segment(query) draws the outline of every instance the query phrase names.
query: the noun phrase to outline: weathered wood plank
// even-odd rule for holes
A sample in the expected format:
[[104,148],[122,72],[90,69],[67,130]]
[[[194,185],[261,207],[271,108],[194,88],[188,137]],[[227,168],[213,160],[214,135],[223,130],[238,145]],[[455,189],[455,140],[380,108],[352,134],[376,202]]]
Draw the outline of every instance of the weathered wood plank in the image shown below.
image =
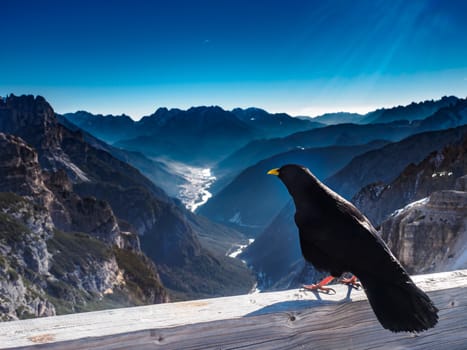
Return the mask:
[[467,270],[414,277],[418,285],[428,293],[440,310],[440,322],[435,328],[415,336],[407,333],[395,334],[383,329],[379,325],[362,291],[351,291],[351,299],[347,298],[348,287],[337,286],[337,294],[332,296],[294,290],[272,293],[264,293],[232,297],[95,312],[4,323],[0,323],[0,344],[1,348],[34,349],[137,349],[311,349],[438,349],[442,346],[450,349],[467,349]]

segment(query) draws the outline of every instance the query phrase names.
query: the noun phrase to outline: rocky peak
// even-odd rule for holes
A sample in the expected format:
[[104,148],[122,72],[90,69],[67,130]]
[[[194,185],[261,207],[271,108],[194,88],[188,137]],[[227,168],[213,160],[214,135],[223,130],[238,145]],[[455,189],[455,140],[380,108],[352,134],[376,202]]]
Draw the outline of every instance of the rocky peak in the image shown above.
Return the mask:
[[43,148],[54,149],[60,146],[61,136],[60,130],[52,108],[42,96],[24,95],[19,97],[12,94],[8,96],[3,104],[0,104],[0,130],[12,134],[19,136],[26,140],[36,148]]
[[63,151],[62,146],[65,130],[59,123],[52,108],[44,98],[40,96],[24,95],[18,97],[10,94],[0,106],[0,131],[20,137],[37,150],[39,157],[39,162],[44,169],[55,171],[62,168],[66,170],[69,176],[76,182],[89,180],[84,172],[70,160],[67,154]]

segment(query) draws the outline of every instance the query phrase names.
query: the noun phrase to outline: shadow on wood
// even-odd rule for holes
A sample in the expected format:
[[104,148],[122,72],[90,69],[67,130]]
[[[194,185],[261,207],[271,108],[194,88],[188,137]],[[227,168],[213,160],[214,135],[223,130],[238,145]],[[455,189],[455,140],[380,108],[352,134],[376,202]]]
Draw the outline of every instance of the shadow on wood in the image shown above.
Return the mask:
[[[295,300],[281,301],[264,307],[251,313],[245,315],[245,317],[263,315],[273,313],[284,312],[288,311],[306,309],[310,309],[314,307],[321,306],[337,304],[345,302],[352,302],[351,295],[352,290],[356,290],[352,287],[348,286],[348,290],[346,296],[341,300],[328,300],[321,298],[322,294],[316,291],[306,291],[302,289],[297,292],[301,293],[310,294],[316,299],[307,299]],[[325,294],[326,297],[329,296]]]

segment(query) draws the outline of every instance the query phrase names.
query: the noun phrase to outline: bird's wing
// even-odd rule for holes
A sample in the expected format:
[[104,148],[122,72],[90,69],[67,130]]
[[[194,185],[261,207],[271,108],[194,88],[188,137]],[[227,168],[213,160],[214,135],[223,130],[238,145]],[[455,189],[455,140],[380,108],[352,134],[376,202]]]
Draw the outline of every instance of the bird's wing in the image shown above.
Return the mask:
[[[366,217],[362,214],[350,203],[341,197],[331,199],[331,203],[327,210],[330,219],[322,221],[323,223],[320,228],[314,228],[322,231],[319,235],[314,235],[313,244],[331,259],[342,266],[342,270],[351,272],[358,276],[363,274],[368,275],[377,274],[386,275],[388,279],[395,280],[406,281],[408,276],[405,270],[394,256],[390,250]],[[307,235],[303,235],[306,241]]]

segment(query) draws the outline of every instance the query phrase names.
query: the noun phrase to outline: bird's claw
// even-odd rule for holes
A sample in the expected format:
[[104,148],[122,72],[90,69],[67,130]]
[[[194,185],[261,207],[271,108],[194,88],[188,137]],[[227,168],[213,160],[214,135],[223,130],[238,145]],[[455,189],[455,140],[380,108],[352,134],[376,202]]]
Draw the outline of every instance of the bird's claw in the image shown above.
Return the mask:
[[321,292],[325,294],[332,294],[332,295],[336,294],[336,292],[333,288],[327,287],[317,284],[312,284],[310,285],[302,285],[303,289],[310,291]]
[[360,282],[358,282],[356,277],[354,276],[350,277],[352,278],[342,278],[340,282],[357,290],[360,290],[362,286]]

